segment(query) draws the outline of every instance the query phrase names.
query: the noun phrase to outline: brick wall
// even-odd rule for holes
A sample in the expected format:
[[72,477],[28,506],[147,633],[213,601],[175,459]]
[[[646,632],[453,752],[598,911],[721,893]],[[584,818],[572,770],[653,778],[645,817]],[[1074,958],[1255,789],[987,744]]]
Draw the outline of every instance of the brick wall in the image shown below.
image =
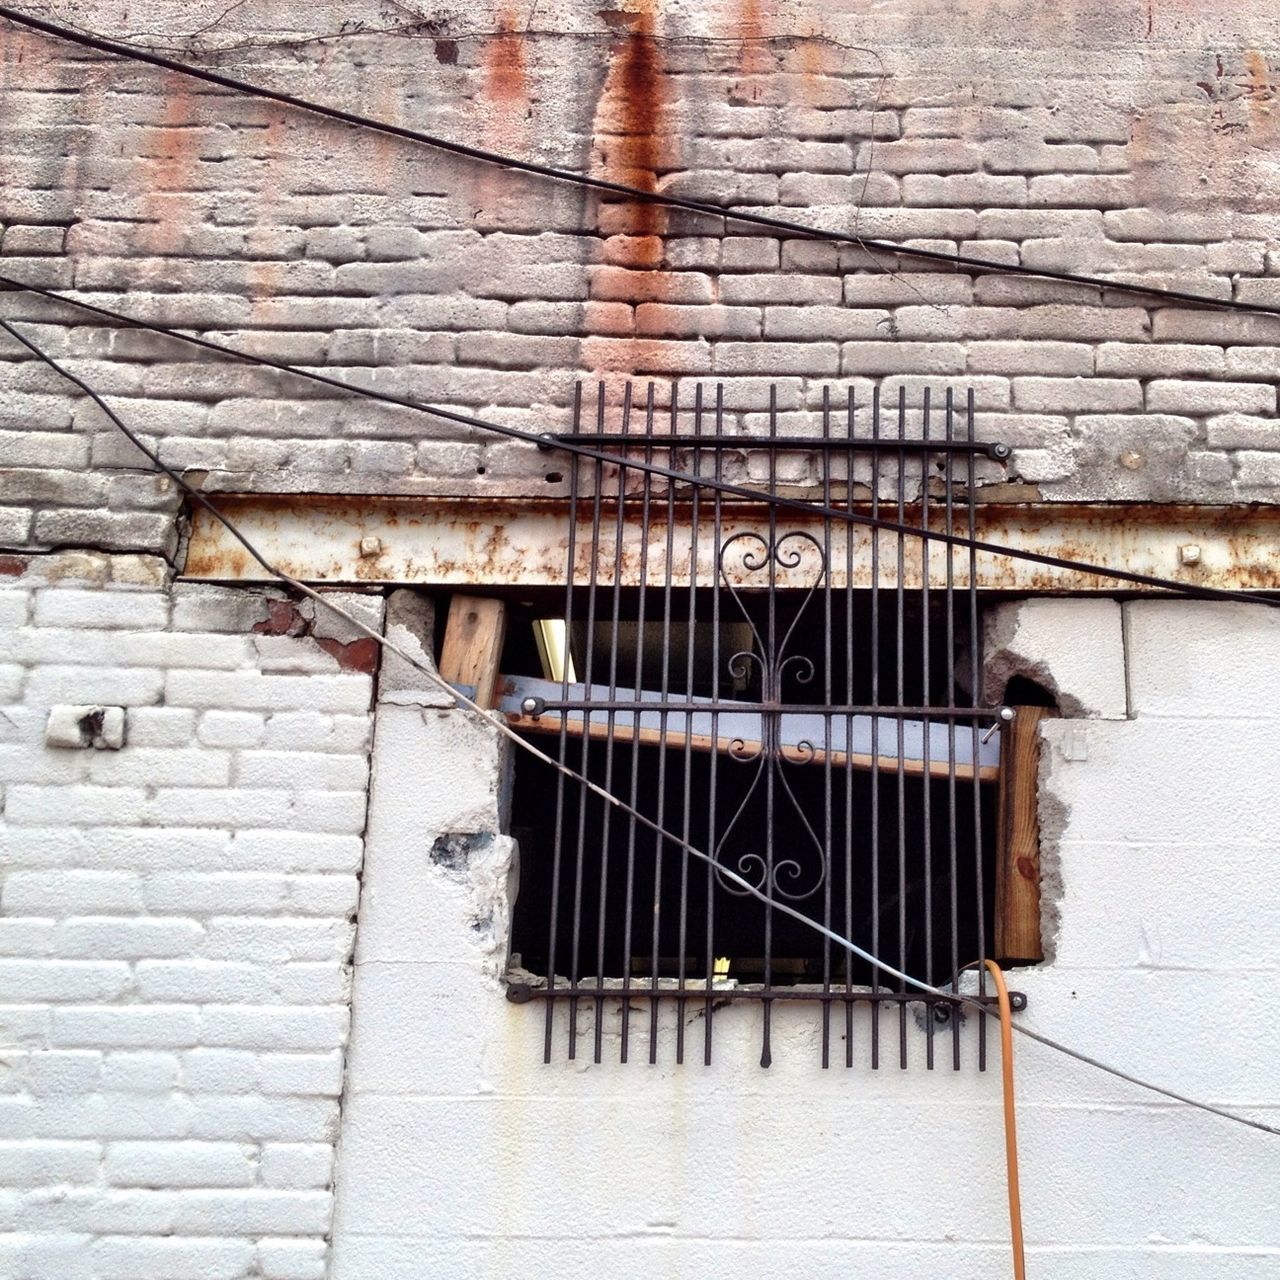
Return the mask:
[[[23,553],[0,563],[0,1035],[0,1276],[314,1279],[324,1274],[366,796],[374,650],[356,635],[265,594],[172,582],[182,551],[177,495],[83,397],[0,334],[0,545]],[[341,127],[5,27],[0,32],[0,270],[235,345],[541,432],[566,425],[577,379],[637,377],[723,385],[733,428],[756,428],[773,379],[788,429],[810,427],[822,394],[974,387],[981,435],[1014,445],[1011,468],[983,473],[988,495],[1008,500],[1277,501],[1276,392],[1280,322],[1009,276],[979,276],[597,197]],[[1270,304],[1280,301],[1275,6],[1159,3],[902,3],[651,0],[230,5],[224,0],[31,0],[30,8],[287,90],[542,162],[848,232]],[[858,1079],[816,1070],[809,1023],[788,1024],[772,1075],[753,1066],[749,1017],[726,1015],[717,1072],[541,1072],[539,1028],[493,982],[501,936],[474,928],[466,891],[418,857],[433,831],[499,826],[493,744],[412,688],[381,707],[381,843],[361,900],[360,987],[334,1269],[344,1277],[439,1274],[808,1274],[839,1265],[976,1278],[1004,1265],[1000,1147],[991,1077]],[[1107,630],[1108,669],[1131,678],[1086,727],[1054,752],[1046,787],[1062,919],[1054,965],[1025,979],[1041,1024],[1148,1074],[1264,1116],[1275,1113],[1269,985],[1236,974],[1275,970],[1267,918],[1268,789],[1255,784],[1275,723],[1257,710],[1274,669],[1275,638],[1255,613],[1136,603]],[[2,293],[0,310],[102,393],[169,463],[216,492],[555,494],[562,460],[104,324],[21,294]],[[1054,1275],[1262,1276],[1276,1263],[1271,1149],[1028,1052],[1025,1092],[1030,1240]],[[46,745],[50,710],[124,707],[122,749]],[[672,1140],[672,1097],[693,1132],[729,1135],[721,1149]],[[1101,642],[1058,619],[1044,631],[1081,655]],[[775,1218],[781,1188],[800,1184],[806,1219]],[[855,1173],[865,1217],[854,1235],[844,1188]],[[377,626],[379,598],[345,597]]]
[[[495,170],[7,28],[4,41],[2,264],[13,274],[305,364],[334,366],[345,377],[540,430],[565,425],[575,379],[630,376],[722,383],[737,426],[766,403],[765,379],[779,380],[781,408],[801,425],[828,383],[857,392],[973,386],[985,435],[1017,446],[1011,468],[985,477],[1045,498],[1272,502],[1280,474],[1274,422],[1280,319],[1216,313],[1077,286],[954,271],[756,231]],[[392,6],[321,3],[274,10],[95,0],[75,20],[270,85],[455,138],[646,187],[1003,262],[1086,272],[1263,303],[1280,300],[1280,205],[1274,180],[1276,32],[1270,6],[1061,5],[1050,24],[1038,4],[934,6],[924,0],[869,14],[852,4],[594,4],[548,0],[531,16],[514,4]],[[74,326],[33,331],[95,383],[168,460],[219,487],[297,491],[547,493],[557,460],[405,412],[359,402],[9,295],[5,314]],[[97,410],[4,340],[2,429],[11,469],[0,482],[0,538],[12,545],[172,550],[172,492],[144,471]]]
[[[371,685],[366,653],[348,637],[259,594],[171,584],[162,564],[150,558],[72,554],[5,563],[0,590],[0,1019],[5,1047],[0,1082],[0,1274],[11,1277],[242,1276],[300,1280],[322,1272],[348,1013],[350,959],[366,804]],[[94,704],[125,707],[124,745],[119,750],[46,746],[50,709]],[[377,624],[380,598],[342,597]]]

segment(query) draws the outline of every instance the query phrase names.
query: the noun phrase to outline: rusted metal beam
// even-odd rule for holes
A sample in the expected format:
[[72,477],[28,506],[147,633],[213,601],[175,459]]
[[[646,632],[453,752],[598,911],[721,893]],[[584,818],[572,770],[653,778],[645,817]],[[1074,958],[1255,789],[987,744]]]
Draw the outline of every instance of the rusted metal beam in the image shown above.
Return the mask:
[[[299,579],[330,583],[407,583],[444,587],[563,586],[569,527],[569,508],[563,500],[501,500],[280,495],[222,495],[218,504],[271,560]],[[978,507],[977,538],[1001,545],[1218,588],[1280,590],[1280,508],[1126,504],[987,504]],[[1081,571],[1059,569],[984,552],[977,556],[977,582],[984,589],[1024,592],[1111,592],[1135,587]],[[219,523],[197,510],[184,575],[198,580],[260,582],[267,577]],[[858,589],[870,586],[871,530],[851,525],[832,530],[831,585]],[[690,543],[687,509],[677,504],[678,550],[671,566],[672,585],[688,584]],[[724,504],[724,531],[766,531],[768,511]],[[664,512],[658,511],[651,530],[647,573],[666,575]],[[699,542],[698,582],[714,580],[716,552],[709,520]],[[589,506],[578,509],[580,558],[575,572],[585,584],[589,570]],[[921,585],[921,541],[908,539],[903,584]],[[625,547],[619,568],[623,585],[635,584],[641,559],[638,547]],[[928,560],[931,585],[945,583],[946,548],[932,543]],[[968,554],[959,548],[952,559],[955,586],[968,587]],[[882,560],[891,567],[896,559],[896,535],[881,533]],[[797,587],[812,584],[812,567],[800,563],[793,571]],[[853,538],[853,576],[846,579],[844,537]],[[597,565],[597,583],[612,584],[613,564]],[[805,517],[789,510],[788,528],[805,528]],[[747,581],[732,562],[724,566],[729,581]],[[882,563],[881,585],[895,584]],[[906,521],[919,520],[919,511],[907,510]]]

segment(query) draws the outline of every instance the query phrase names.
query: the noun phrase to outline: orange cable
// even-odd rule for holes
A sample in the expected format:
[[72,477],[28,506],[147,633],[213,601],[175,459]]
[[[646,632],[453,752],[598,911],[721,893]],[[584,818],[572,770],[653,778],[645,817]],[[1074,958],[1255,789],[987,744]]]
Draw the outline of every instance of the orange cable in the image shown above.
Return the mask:
[[997,989],[1001,1027],[1001,1052],[1007,1179],[1014,1276],[1016,1280],[1026,1279],[1018,1167],[1015,1103],[1011,1007],[1008,992],[1001,969],[994,960],[985,959],[984,964],[992,976]]

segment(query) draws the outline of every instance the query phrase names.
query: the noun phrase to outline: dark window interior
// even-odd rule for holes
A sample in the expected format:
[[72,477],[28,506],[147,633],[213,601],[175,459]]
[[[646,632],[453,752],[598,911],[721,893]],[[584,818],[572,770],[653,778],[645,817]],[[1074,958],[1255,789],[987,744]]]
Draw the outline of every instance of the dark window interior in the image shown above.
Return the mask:
[[[767,949],[772,985],[834,981],[871,985],[871,971],[802,925],[716,883],[715,873],[591,795],[581,802],[577,786],[558,787],[554,770],[523,756],[516,761],[511,827],[521,846],[521,876],[513,923],[513,949],[525,969],[547,974],[558,802],[561,845],[554,972],[581,978],[653,974],[655,952],[659,976],[703,978],[714,959],[728,957],[728,977],[762,983]],[[819,838],[828,831],[830,854],[825,882],[794,905],[925,980],[946,983],[955,968],[991,951],[996,806],[994,783],[922,777],[812,763],[781,765],[786,787],[773,787],[774,856],[819,865],[803,816]],[[857,595],[850,628],[844,595],[834,593],[830,627],[823,596],[788,591],[775,596],[774,636],[796,623],[787,654],[804,654],[814,665],[809,680],[798,662],[782,685],[782,700],[796,704],[971,705],[969,670],[968,617],[959,617],[949,629],[942,592],[929,599],[890,592]],[[730,867],[763,851],[768,789],[750,786],[757,764],[722,753],[570,739],[566,762],[702,850],[723,839],[720,857]],[[723,605],[718,644],[710,624],[711,599],[695,597],[693,628],[672,594],[668,650],[648,645],[637,655],[636,592],[618,595],[617,617],[570,628],[577,681],[618,687],[621,698],[645,690],[747,701],[761,697],[756,663],[730,665],[734,653],[753,646],[751,630]],[[530,622],[565,611],[559,601],[516,607],[502,667],[507,674],[541,675]],[[741,594],[759,634],[768,635],[767,596]],[[576,942],[571,927],[576,895],[582,903]],[[652,592],[645,608],[651,621],[662,593]],[[882,756],[897,751],[892,735],[880,744]],[[545,750],[556,738],[534,735]],[[988,937],[980,947],[978,916]],[[657,640],[665,628],[646,624]]]

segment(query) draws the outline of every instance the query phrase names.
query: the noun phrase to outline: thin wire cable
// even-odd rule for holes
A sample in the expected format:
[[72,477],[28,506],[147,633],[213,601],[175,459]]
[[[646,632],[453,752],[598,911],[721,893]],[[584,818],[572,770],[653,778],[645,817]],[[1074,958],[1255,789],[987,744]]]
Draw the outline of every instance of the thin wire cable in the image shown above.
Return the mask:
[[1006,1170],[1013,1262],[1014,1280],[1025,1280],[1026,1275],[1017,1145],[1011,1003],[1005,979],[999,964],[987,957],[983,963],[993,979],[997,992],[1001,1031],[1002,1088],[1006,1155]]
[[1159,298],[1214,309],[1280,316],[1280,308],[1148,285],[1117,281],[1085,274],[1004,263],[814,227],[786,219],[724,207],[567,170],[465,144],[258,85],[41,19],[6,6],[0,6],[0,17],[57,38],[116,57],[139,62],[356,127],[372,130],[473,160],[635,200],[818,240],[856,245],[862,248],[986,273],[1011,274],[1113,290],[1124,294]]
[[[272,577],[331,611],[384,650],[393,653],[425,676],[459,707],[473,713],[518,748],[573,781],[672,845],[717,870],[723,878],[776,911],[786,914],[892,978],[926,994],[986,1012],[987,1005],[963,993],[934,986],[901,971],[852,941],[782,900],[772,898],[716,858],[665,829],[639,810],[535,746],[498,717],[445,681],[438,671],[316,590],[273,565],[237,527],[235,523],[166,463],[137,436],[90,386],[19,332],[10,322],[0,319],[0,327],[39,359],[90,397],[111,422],[188,496],[218,520]],[[1012,1029],[1062,1054],[1109,1075],[1179,1103],[1280,1138],[1279,1128],[1143,1079],[1016,1022]]]
[[1280,608],[1280,597],[1249,591],[1188,583],[1136,571],[1104,566],[973,538],[962,533],[933,529],[837,507],[769,494],[750,487],[665,466],[648,458],[625,457],[615,450],[561,440],[551,433],[536,433],[384,391],[380,391],[265,356],[249,354],[227,345],[150,322],[0,273],[1,283],[69,306],[234,359],[304,379],[348,394],[403,408],[529,444],[543,450],[552,449],[735,497],[767,502],[773,509],[784,509],[843,523],[1116,581],[1157,589],[1188,598],[1251,603]]

